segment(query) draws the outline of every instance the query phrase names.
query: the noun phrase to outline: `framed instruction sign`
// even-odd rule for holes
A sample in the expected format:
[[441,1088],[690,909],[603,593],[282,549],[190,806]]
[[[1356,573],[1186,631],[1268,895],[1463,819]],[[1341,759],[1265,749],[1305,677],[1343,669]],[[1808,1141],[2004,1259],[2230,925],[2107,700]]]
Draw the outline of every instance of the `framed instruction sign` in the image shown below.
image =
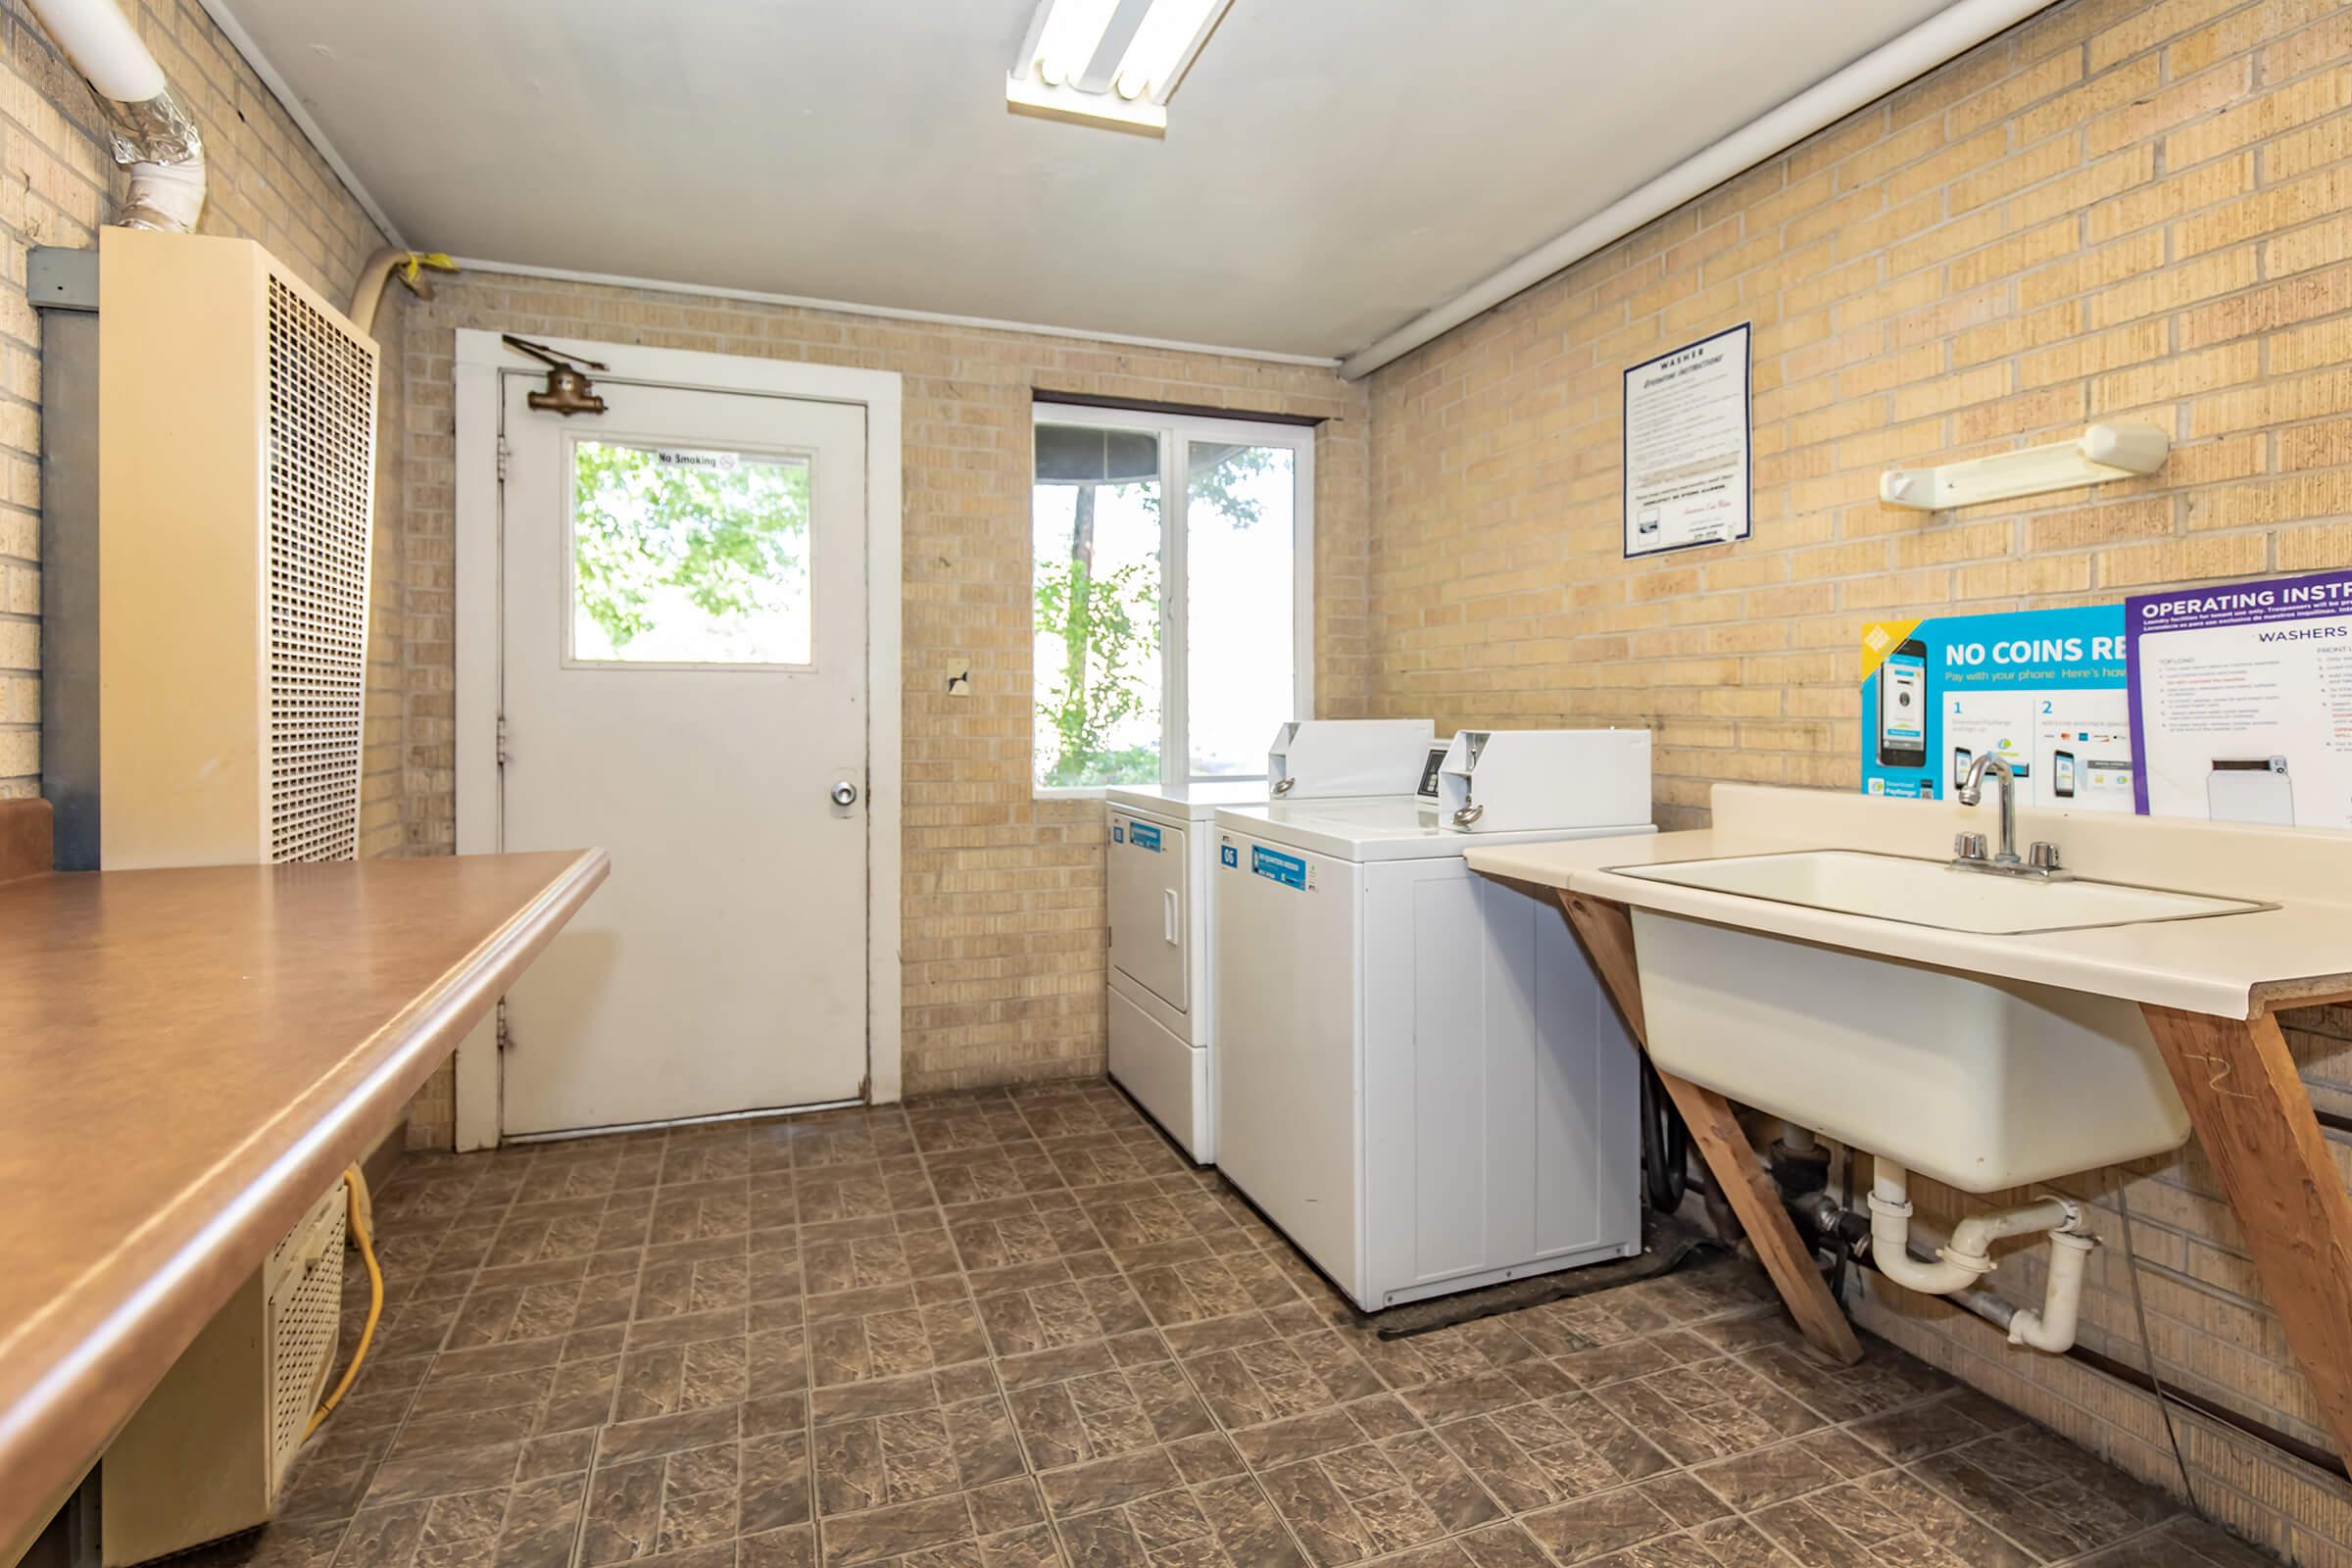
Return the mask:
[[2352,572],[2338,571],[2131,597],[2126,604],[2130,687],[2136,719],[2133,735],[2138,808],[2144,813],[2288,826],[2352,827]]
[[1627,559],[1700,545],[1746,539],[1752,530],[1751,482],[1752,447],[1750,323],[1742,323],[1625,370],[1623,415],[1624,554]]

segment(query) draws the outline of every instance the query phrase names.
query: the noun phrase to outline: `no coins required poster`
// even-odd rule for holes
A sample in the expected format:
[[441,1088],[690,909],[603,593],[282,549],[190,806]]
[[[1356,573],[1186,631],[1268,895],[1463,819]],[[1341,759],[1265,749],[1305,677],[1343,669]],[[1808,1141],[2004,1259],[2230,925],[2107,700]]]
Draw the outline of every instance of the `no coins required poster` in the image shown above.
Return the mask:
[[1980,755],[1997,754],[2015,774],[2017,804],[2130,812],[2136,808],[2123,606],[2104,606],[1869,623],[1862,638],[1862,787],[1866,793],[1908,798],[1948,798]]

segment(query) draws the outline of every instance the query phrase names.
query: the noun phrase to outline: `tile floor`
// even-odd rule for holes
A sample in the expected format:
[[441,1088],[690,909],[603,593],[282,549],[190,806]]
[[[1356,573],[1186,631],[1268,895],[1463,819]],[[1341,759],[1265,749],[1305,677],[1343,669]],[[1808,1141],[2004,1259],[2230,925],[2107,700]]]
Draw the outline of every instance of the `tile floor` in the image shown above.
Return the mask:
[[1818,1568],[1866,1563],[1966,1568],[2244,1568],[2264,1560],[2083,1453],[1883,1344],[1852,1371],[1819,1362],[1796,1341],[1751,1269],[1729,1263],[1393,1343],[1353,1326],[1335,1294],[1211,1174],[1195,1171],[1105,1083],[959,1096],[907,1106],[410,1160],[377,1200],[389,1304],[368,1368],[294,1479],[280,1523],[212,1553],[209,1568],[596,1568],[658,1557],[652,1568],[793,1568],[890,1561],[898,1567],[1323,1568],[1380,1560],[1422,1568]]

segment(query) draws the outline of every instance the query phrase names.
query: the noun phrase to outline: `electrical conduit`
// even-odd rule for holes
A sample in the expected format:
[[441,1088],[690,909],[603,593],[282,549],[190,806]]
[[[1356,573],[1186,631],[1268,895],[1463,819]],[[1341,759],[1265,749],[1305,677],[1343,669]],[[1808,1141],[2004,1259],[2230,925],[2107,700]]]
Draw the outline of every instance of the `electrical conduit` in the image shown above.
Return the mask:
[[1872,1219],[1872,1262],[1881,1273],[1897,1284],[1924,1294],[1950,1295],[1967,1290],[1996,1266],[1989,1254],[1992,1242],[2009,1237],[2048,1233],[2052,1246],[2042,1308],[2017,1310],[2008,1327],[2009,1342],[2057,1354],[2074,1344],[2085,1265],[2095,1240],[2080,1233],[2081,1209],[2073,1200],[2051,1196],[2020,1207],[1962,1219],[1934,1262],[1913,1257],[1907,1248],[1913,1206],[1907,1199],[1907,1171],[1890,1161],[1874,1155],[1874,1185],[1868,1200]]
[[164,73],[114,0],[26,0],[32,13],[75,69],[85,77],[105,115],[113,158],[130,171],[129,194],[116,220],[121,226],[172,232],[192,232],[206,198],[206,166],[201,137],[194,121],[175,98]]

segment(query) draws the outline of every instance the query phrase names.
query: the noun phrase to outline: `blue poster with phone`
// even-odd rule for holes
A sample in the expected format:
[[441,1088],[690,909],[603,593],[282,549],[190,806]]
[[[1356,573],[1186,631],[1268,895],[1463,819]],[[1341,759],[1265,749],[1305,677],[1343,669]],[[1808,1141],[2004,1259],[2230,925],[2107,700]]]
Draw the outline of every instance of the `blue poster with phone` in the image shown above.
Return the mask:
[[1867,793],[1906,798],[1948,799],[1980,756],[1997,754],[2014,773],[2019,804],[2130,812],[2135,808],[2123,607],[2098,606],[1870,623],[1862,638],[1861,788]]

